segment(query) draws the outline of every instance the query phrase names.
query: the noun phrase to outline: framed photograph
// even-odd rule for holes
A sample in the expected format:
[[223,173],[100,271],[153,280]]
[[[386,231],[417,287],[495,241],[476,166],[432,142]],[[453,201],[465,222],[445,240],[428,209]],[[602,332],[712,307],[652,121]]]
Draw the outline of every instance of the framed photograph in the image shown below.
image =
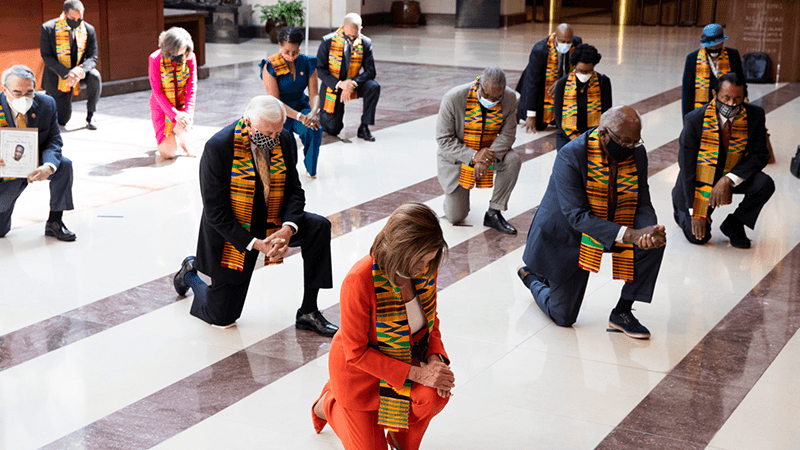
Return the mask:
[[5,166],[0,168],[0,177],[15,178],[25,178],[33,171],[37,168],[38,158],[38,130],[35,128],[0,128],[0,157],[4,162]]

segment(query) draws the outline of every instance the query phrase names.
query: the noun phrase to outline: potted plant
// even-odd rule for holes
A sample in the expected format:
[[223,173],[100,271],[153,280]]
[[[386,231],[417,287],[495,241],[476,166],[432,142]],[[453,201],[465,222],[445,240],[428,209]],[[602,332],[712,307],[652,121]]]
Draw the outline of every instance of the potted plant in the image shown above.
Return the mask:
[[254,5],[254,8],[260,8],[261,14],[261,21],[265,23],[265,30],[269,35],[272,43],[278,43],[277,36],[281,29],[286,26],[304,26],[304,9],[300,0],[287,1],[283,0],[278,0],[277,4],[273,5]]

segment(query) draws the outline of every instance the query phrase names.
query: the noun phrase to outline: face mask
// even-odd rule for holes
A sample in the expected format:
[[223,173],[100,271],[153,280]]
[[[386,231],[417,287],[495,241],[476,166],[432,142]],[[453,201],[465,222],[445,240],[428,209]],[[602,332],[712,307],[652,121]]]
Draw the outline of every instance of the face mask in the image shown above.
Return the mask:
[[706,50],[706,53],[711,56],[714,57],[716,57],[720,55],[721,53],[721,49],[716,49],[714,50]]
[[570,49],[572,45],[571,43],[559,43],[558,42],[557,47],[558,52],[563,54],[568,52]]
[[731,119],[737,115],[742,109],[742,104],[734,106],[728,105],[716,99],[716,106],[719,113],[721,115],[727,119]]
[[588,74],[578,73],[576,71],[576,76],[578,80],[582,83],[587,83],[590,79],[592,75],[592,73]]
[[170,57],[171,61],[178,64],[182,63],[184,59],[184,55],[182,54],[180,55],[175,55]]
[[624,161],[632,156],[634,152],[634,149],[630,149],[622,146],[614,141],[609,134],[609,141],[605,145],[605,147],[608,152],[614,159],[617,163]]
[[487,109],[491,109],[499,103],[499,101],[496,101],[492,102],[485,98],[481,97],[479,97],[479,101],[482,106]]
[[26,114],[31,107],[33,103],[33,99],[28,97],[21,97],[17,98],[10,102],[11,107],[17,112],[22,114]]
[[270,150],[276,146],[279,142],[279,137],[271,138],[263,134],[258,131],[254,131],[251,135],[251,138],[255,145],[265,150]]
[[80,26],[80,25],[82,21],[81,19],[77,20],[68,19],[67,17],[66,21],[69,27],[74,29]]

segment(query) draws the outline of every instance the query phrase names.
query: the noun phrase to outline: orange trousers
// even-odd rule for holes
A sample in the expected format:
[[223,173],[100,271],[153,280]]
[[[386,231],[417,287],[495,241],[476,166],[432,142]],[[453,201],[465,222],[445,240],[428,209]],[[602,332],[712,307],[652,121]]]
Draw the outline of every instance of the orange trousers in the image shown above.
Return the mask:
[[[328,423],[340,439],[346,450],[386,450],[388,446],[384,428],[378,425],[378,411],[360,411],[344,408],[337,402],[334,390],[329,390],[324,403],[325,412]],[[417,450],[432,418],[443,410],[449,399],[440,397],[434,389],[416,383],[412,386],[411,395],[411,404],[408,429],[392,433],[400,446],[400,450]]]

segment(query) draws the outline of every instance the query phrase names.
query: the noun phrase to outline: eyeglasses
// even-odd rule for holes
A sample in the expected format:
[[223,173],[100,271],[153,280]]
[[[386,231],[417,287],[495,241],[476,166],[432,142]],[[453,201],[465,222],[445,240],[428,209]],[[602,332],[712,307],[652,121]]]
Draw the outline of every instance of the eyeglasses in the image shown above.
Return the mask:
[[643,145],[644,143],[643,139],[640,138],[638,141],[632,143],[630,142],[625,142],[610,129],[605,130],[610,134],[612,139],[618,144],[623,147],[629,149],[634,149],[639,147]]
[[23,97],[34,98],[35,96],[35,90],[32,90],[24,93],[20,91],[13,91],[7,90],[7,92],[12,99],[15,99]]
[[490,101],[499,101],[502,99],[504,92],[501,92],[501,94],[495,97],[490,97],[479,83],[479,95],[484,98],[485,98]]

